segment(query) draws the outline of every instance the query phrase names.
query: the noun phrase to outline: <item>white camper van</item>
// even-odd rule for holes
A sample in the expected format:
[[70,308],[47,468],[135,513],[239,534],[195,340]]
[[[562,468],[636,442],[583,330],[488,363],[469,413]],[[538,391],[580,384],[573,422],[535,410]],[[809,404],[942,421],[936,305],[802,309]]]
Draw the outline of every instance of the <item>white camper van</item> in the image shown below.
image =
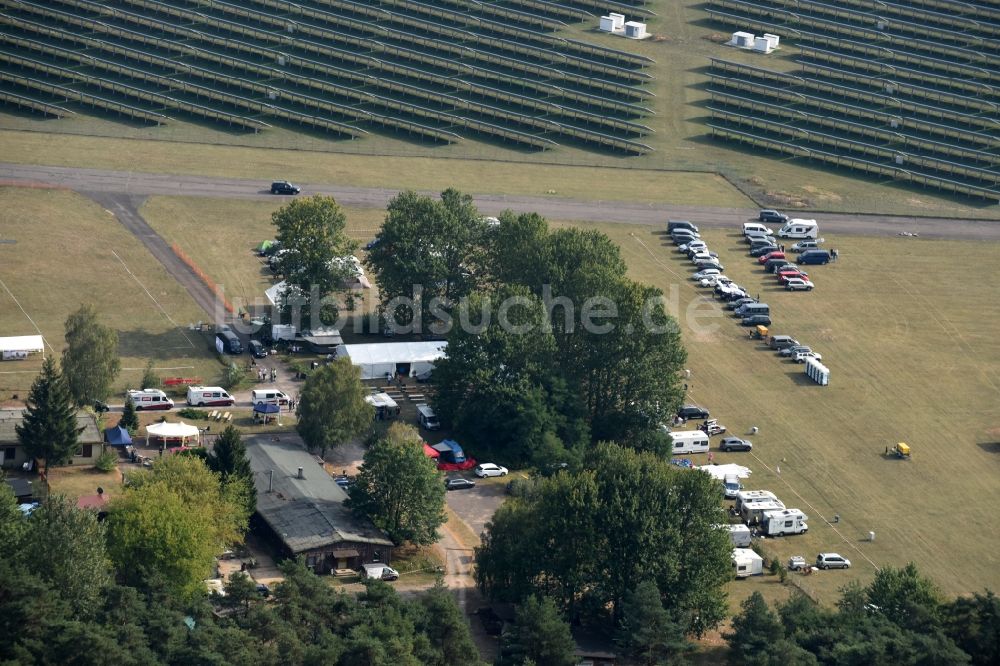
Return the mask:
[[735,510],[740,511],[744,502],[759,500],[764,499],[773,500],[777,499],[776,495],[770,491],[764,490],[740,490],[736,496]]
[[235,404],[235,399],[225,390],[220,387],[192,386],[188,388],[186,400],[187,404],[191,406],[231,406]]
[[168,410],[174,408],[174,402],[162,390],[150,388],[141,390],[129,390],[126,394],[126,399],[131,398],[136,410],[136,411],[151,410]]
[[673,443],[673,454],[709,453],[709,436],[704,432],[700,430],[694,431],[677,431],[670,433]]
[[762,500],[764,501],[745,502],[740,512],[743,522],[748,525],[757,525],[762,522],[764,514],[769,511],[778,511],[783,510],[787,507],[779,500]]
[[814,239],[818,237],[818,225],[815,219],[790,219],[778,232],[778,236],[782,238],[803,239]]
[[272,389],[265,389],[261,390],[251,390],[251,402],[253,405],[268,404],[274,404],[283,406],[287,406],[289,399],[287,395],[280,391]]
[[764,512],[761,524],[761,531],[768,536],[777,536],[791,534],[802,534],[808,530],[807,517],[803,512],[797,509],[786,509],[782,510]]
[[416,406],[419,425],[428,430],[436,430],[440,429],[440,423],[438,420],[436,415],[430,405],[422,403]]

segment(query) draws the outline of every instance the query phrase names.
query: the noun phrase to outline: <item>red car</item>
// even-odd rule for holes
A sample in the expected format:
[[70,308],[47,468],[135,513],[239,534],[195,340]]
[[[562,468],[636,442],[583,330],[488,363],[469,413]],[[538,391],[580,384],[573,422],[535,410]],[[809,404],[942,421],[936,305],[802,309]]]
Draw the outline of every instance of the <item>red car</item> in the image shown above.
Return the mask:
[[761,256],[757,258],[760,264],[765,264],[768,260],[773,259],[785,259],[786,257],[784,252],[780,251],[773,251]]
[[779,282],[784,283],[789,279],[794,278],[799,278],[805,280],[809,280],[808,274],[795,268],[788,268],[780,269],[777,273]]

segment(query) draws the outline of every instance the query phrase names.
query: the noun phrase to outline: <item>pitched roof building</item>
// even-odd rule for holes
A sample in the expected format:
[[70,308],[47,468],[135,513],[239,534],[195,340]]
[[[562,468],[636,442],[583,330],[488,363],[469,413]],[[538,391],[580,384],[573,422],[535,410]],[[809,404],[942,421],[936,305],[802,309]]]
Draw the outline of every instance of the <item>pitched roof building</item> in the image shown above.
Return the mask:
[[[19,469],[30,459],[18,439],[15,428],[23,421],[24,409],[0,409],[0,467],[7,469]],[[103,451],[102,436],[94,416],[82,410],[76,414],[77,427],[80,432],[78,436],[79,449],[75,456],[70,460],[70,464],[92,465]]]
[[299,556],[304,558],[306,565],[318,573],[330,573],[338,569],[360,569],[362,564],[379,562],[390,563],[393,544],[384,533],[366,519],[357,517],[344,505],[347,495],[322,466],[315,456],[307,452],[301,440],[292,434],[283,433],[279,436],[261,435],[246,438],[247,450],[253,471],[257,493],[257,516],[286,557]]

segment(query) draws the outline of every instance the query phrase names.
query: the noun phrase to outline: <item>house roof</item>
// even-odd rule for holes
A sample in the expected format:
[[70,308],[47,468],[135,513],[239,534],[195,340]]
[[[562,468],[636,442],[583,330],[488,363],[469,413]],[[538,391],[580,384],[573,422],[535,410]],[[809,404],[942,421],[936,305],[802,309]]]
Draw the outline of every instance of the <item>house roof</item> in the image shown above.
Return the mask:
[[[347,494],[306,449],[298,437],[284,433],[279,436],[261,435],[246,438],[247,450],[253,471],[257,493],[257,512],[292,552],[296,553],[346,542],[367,543],[392,547],[393,543],[384,534],[367,520],[356,516],[344,505]],[[301,466],[304,478],[297,478],[297,471]]]
[[25,497],[29,497],[33,495],[32,483],[30,480],[21,478],[7,478],[3,480],[11,487],[16,498]]
[[[24,409],[1,409],[0,414],[0,443],[7,444],[19,444],[15,428],[22,421]],[[93,416],[85,411],[79,411],[76,416],[77,420],[77,428],[82,430],[79,436],[79,444],[97,444],[103,441],[102,435]]]

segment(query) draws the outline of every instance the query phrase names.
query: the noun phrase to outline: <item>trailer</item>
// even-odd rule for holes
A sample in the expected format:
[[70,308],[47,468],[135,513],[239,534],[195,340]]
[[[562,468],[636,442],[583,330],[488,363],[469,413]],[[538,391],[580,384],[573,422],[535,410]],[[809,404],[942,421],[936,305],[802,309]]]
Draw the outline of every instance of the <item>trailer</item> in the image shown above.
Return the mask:
[[800,534],[808,532],[807,515],[797,509],[786,509],[782,510],[765,512],[761,521],[760,530],[765,536],[776,536]]
[[741,518],[746,525],[757,525],[761,523],[766,512],[783,510],[787,507],[779,500],[764,500],[753,502],[745,502],[740,511]]
[[761,575],[763,572],[763,558],[752,550],[743,548],[734,548],[732,552],[732,556],[735,578],[743,578],[755,575]]
[[776,496],[773,492],[766,490],[742,490],[737,493],[736,497],[735,510],[740,511],[744,503],[754,501],[765,499],[770,500],[777,500]]
[[673,454],[708,453],[710,445],[708,434],[700,430],[693,431],[680,431],[670,433],[673,443]]

